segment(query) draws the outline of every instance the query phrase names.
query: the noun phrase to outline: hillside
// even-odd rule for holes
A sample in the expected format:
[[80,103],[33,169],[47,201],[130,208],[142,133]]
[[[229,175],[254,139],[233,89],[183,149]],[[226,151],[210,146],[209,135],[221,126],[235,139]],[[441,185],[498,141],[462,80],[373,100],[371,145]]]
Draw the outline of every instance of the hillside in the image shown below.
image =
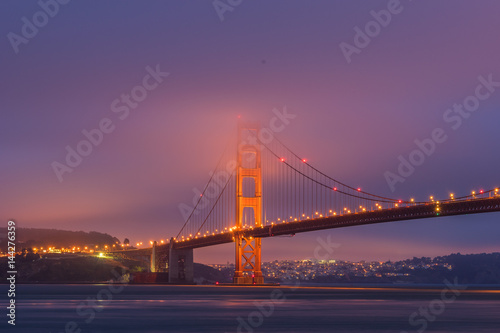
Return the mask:
[[[52,229],[26,228],[16,228],[16,245],[18,250],[25,248],[41,247],[48,248],[48,247],[65,248],[91,246],[97,245],[101,247],[105,245],[119,244],[120,242],[117,238],[108,234],[96,232],[72,231]],[[0,239],[0,248],[3,249],[7,248],[7,239]],[[1,233],[6,233],[6,229],[4,227]]]

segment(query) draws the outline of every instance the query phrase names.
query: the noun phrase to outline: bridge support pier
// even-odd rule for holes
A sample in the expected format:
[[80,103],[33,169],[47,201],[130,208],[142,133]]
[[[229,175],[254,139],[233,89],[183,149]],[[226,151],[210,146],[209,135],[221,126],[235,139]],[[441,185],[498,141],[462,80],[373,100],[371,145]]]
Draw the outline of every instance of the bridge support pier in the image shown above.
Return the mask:
[[[242,236],[236,237],[236,261],[235,274],[233,280],[233,284],[264,284],[264,278],[260,268],[261,266],[261,238],[247,238]],[[253,273],[250,275],[244,275],[244,271]]]
[[157,272],[156,253],[156,249],[157,243],[155,240],[152,246],[150,262],[150,272],[155,273],[153,272]]
[[168,272],[168,283],[179,283],[192,284],[194,281],[194,264],[193,249],[182,249],[180,250],[172,248],[175,243],[171,238],[170,245],[169,253]]

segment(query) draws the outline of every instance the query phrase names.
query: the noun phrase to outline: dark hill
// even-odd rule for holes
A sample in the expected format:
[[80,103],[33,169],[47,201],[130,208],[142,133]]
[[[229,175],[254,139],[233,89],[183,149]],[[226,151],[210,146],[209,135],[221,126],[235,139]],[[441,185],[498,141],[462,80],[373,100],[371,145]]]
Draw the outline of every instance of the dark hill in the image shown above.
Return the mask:
[[[43,247],[69,248],[75,246],[79,247],[97,245],[101,247],[105,245],[111,246],[114,244],[119,244],[120,242],[117,238],[105,233],[77,231],[71,231],[52,229],[24,228],[16,228],[16,244],[17,250],[21,250],[22,248]],[[2,249],[7,249],[7,239],[0,239],[0,245]],[[6,233],[5,227],[2,231]]]

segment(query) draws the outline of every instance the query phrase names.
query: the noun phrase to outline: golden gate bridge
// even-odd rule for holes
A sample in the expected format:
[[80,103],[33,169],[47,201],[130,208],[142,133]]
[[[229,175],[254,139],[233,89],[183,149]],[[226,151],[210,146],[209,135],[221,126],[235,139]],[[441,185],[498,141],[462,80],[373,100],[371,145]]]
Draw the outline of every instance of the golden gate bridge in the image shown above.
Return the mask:
[[327,175],[313,166],[303,157],[298,155],[270,133],[263,135],[260,124],[240,121],[238,125],[237,144],[224,152],[210,178],[188,215],[180,231],[165,244],[159,245],[155,242],[151,248],[134,250],[120,251],[123,256],[149,258],[151,272],[168,272],[168,280],[172,283],[188,283],[193,281],[193,249],[235,242],[235,272],[233,283],[238,284],[264,284],[261,268],[262,238],[279,236],[318,230],[397,221],[500,211],[500,194],[498,188],[474,191],[468,195],[455,197],[454,193],[444,200],[437,200],[432,197],[427,201],[406,200],[381,196],[365,191],[359,187],[351,186]]

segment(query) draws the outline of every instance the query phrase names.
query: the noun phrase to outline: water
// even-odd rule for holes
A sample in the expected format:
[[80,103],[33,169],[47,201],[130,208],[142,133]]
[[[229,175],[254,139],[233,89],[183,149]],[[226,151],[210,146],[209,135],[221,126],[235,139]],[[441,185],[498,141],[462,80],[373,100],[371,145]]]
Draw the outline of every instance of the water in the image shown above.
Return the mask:
[[[500,290],[491,288],[487,290],[462,290],[456,300],[452,301],[454,295],[451,291],[443,295],[450,301],[442,302],[442,286],[431,290],[427,287],[367,288],[344,287],[340,288],[301,286],[297,288],[285,287],[177,286],[127,285],[104,285],[18,285],[16,293],[16,326],[13,332],[82,332],[288,332],[409,332],[416,332],[420,329],[430,332],[500,332]],[[428,319],[419,315],[414,318],[413,326],[409,321],[410,315],[420,309],[429,310]],[[7,317],[2,314],[2,332],[7,325]],[[6,295],[6,285],[1,287],[2,295]],[[6,297],[2,297],[2,308],[4,309]],[[104,300],[93,302],[97,297]]]

